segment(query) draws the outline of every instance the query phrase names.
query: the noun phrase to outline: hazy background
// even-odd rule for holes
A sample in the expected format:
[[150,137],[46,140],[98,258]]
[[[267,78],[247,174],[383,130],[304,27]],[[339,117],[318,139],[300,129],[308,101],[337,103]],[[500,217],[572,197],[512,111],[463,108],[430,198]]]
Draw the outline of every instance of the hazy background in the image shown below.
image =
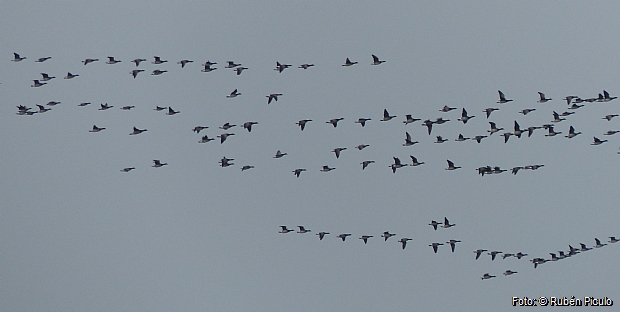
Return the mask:
[[[553,111],[566,111],[565,96],[595,97],[604,89],[618,97],[618,38],[620,4],[610,1],[550,2],[331,2],[138,2],[5,1],[0,3],[0,172],[2,311],[312,311],[447,310],[470,311],[508,309],[512,296],[608,296],[618,303],[620,274],[616,269],[620,245],[612,245],[534,268],[528,260],[584,243],[591,247],[595,236],[607,243],[609,235],[618,237],[619,136],[602,136],[606,130],[620,130],[620,117],[608,122],[601,117],[619,113],[619,101],[588,104],[555,126],[563,134],[545,138],[545,130],[536,130],[531,138],[511,138],[506,145],[499,133],[481,142],[453,142],[460,132],[469,137],[486,134],[491,120],[510,131],[515,120],[524,128],[550,123]],[[479,177],[475,169],[487,165],[509,168],[544,163],[540,170]],[[524,259],[491,260],[486,254],[475,262],[472,251],[479,248],[530,255]],[[44,104],[50,101],[63,102],[44,114],[18,117],[16,105]],[[452,121],[434,127],[432,137],[419,122],[403,126],[405,113],[424,120],[442,117]],[[226,142],[196,143],[204,133],[215,138],[226,121],[237,125]],[[427,164],[391,173],[392,156],[408,163],[411,154]],[[435,255],[429,243],[461,239],[453,254],[443,245]],[[304,225],[313,232],[278,234],[280,225]],[[42,71],[58,78],[39,88],[29,87]],[[428,222],[448,217],[455,227],[433,231]],[[229,59],[250,68],[239,76],[223,66]],[[146,70],[133,80],[134,57],[149,60],[138,67]],[[463,106],[475,117],[465,125],[457,121]],[[182,113],[172,116],[153,110],[156,105],[172,107]],[[570,140],[563,137],[571,124],[584,134]],[[206,60],[219,63],[214,73],[199,72]],[[421,143],[403,148],[406,130]],[[234,159],[235,166],[220,168],[217,162],[224,156]],[[276,61],[294,65],[280,74],[273,70]],[[513,102],[496,105],[498,88]],[[554,100],[545,104],[536,103],[539,90]],[[352,122],[361,116],[374,119],[363,128]],[[246,121],[258,121],[251,133],[238,127]],[[379,123],[384,107],[397,119]],[[302,133],[295,123],[301,119],[313,119]],[[446,172],[446,158],[464,168]],[[482,110],[488,107],[501,108],[487,120]],[[269,93],[283,93],[278,102],[266,103]],[[385,230],[398,234],[386,242],[378,236]],[[170,165],[151,169],[152,159],[160,159]],[[610,141],[600,146],[590,146],[594,136]],[[396,241],[402,237],[412,238],[404,251]],[[387,63],[371,67],[373,53]],[[134,126],[148,131],[137,136],[128,136]],[[324,122],[344,116],[336,129]],[[318,171],[323,164],[338,168],[326,174]],[[114,65],[104,64],[108,55],[123,61]],[[442,135],[451,141],[434,145],[435,135]],[[342,232],[353,234],[345,243],[335,237]],[[197,135],[190,130],[199,125],[211,127]],[[364,160],[377,161],[362,172],[360,162]],[[225,96],[237,88],[242,95],[231,100]],[[347,147],[338,160],[330,150]],[[11,63],[14,51],[28,59]],[[304,62],[317,64],[308,70],[295,68]],[[538,109],[525,117],[517,112],[524,108]],[[182,59],[195,60],[182,69],[176,62]],[[289,155],[279,159],[272,158],[278,148]],[[169,63],[150,64],[156,54]],[[459,108],[449,113],[438,112],[445,105]],[[295,168],[307,168],[298,179],[292,174]],[[360,64],[342,68],[346,57]],[[161,76],[150,76],[153,69],[169,70]],[[357,237],[374,234],[366,246]],[[69,72],[81,75],[73,80],[61,79]],[[97,58],[101,61],[83,66],[85,58]],[[108,129],[89,134],[93,124]],[[321,242],[313,233],[330,232]],[[506,277],[502,274],[507,268],[520,273]],[[115,106],[98,112],[100,102]],[[33,61],[44,56],[53,57],[42,64]],[[352,148],[363,143],[371,145],[362,151]],[[137,106],[129,112],[118,109],[124,105]],[[118,172],[124,167],[137,167],[130,173]],[[481,282],[483,273],[498,276]],[[241,165],[252,165],[256,168],[241,172]]]

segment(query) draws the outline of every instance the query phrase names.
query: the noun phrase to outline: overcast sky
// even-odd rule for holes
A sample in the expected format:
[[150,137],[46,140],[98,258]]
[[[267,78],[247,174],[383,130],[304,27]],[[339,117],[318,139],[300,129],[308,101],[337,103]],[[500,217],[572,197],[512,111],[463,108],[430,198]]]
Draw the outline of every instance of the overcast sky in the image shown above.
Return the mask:
[[[618,201],[620,135],[602,135],[609,130],[620,130],[620,117],[607,121],[602,116],[620,113],[620,99],[568,111],[564,96],[596,97],[605,90],[618,97],[619,4],[615,2],[515,2],[282,2],[129,2],[5,1],[0,6],[0,110],[2,248],[0,305],[2,311],[330,311],[495,310],[510,306],[512,296],[607,297],[620,302],[620,273],[616,268],[620,245],[609,244],[609,236],[620,237]],[[553,112],[575,111],[554,127],[563,134],[548,138],[542,129],[504,143],[503,132],[512,131],[515,120],[524,128],[551,123]],[[584,244],[593,248],[595,236],[608,245],[560,261],[544,263],[535,269],[530,260]],[[544,163],[540,169],[479,176],[476,168],[489,165],[504,169]],[[420,122],[403,125],[406,114],[423,119],[451,119],[428,134]],[[508,253],[526,252],[525,258],[492,259],[485,253],[476,261],[473,251],[480,248]],[[465,136],[488,135],[489,120],[506,129],[480,141],[454,142],[460,132]],[[59,101],[49,112],[17,116],[17,105],[32,106]],[[225,122],[236,124],[226,142],[197,143],[203,135],[216,138]],[[426,164],[391,171],[394,156],[409,164],[411,154]],[[461,240],[453,254],[445,244],[434,254],[429,243]],[[434,230],[428,223],[446,217],[457,226]],[[280,226],[304,226],[312,232],[279,234]],[[30,87],[42,72],[56,77],[40,87]],[[229,60],[249,68],[240,75],[224,67]],[[213,73],[200,72],[205,61],[218,62]],[[458,121],[463,108],[476,117],[464,124]],[[170,116],[153,108],[169,106],[181,113]],[[217,162],[223,157],[234,158],[233,165],[222,169]],[[570,140],[564,137],[571,125],[582,134]],[[277,62],[294,65],[280,73],[273,70]],[[513,102],[498,105],[498,89]],[[258,122],[250,133],[239,126],[248,121]],[[403,147],[407,131],[418,144]],[[268,106],[266,95],[273,93],[283,94]],[[303,131],[295,124],[301,119],[312,119]],[[537,104],[539,91],[554,100]],[[372,67],[372,53],[387,62]],[[397,118],[382,122],[384,108]],[[353,121],[362,117],[373,119],[363,127]],[[385,230],[397,235],[386,241],[379,237]],[[335,236],[343,232],[353,234],[344,243]],[[344,118],[335,128],[325,122],[333,118]],[[447,171],[447,158],[462,169]],[[609,142],[592,147],[594,136]],[[499,108],[487,119],[482,109]],[[88,132],[94,125],[107,128],[99,133]],[[148,59],[137,67],[131,61],[137,57]],[[149,131],[130,136],[134,126]],[[412,238],[403,251],[399,238]],[[13,63],[14,51],[27,59]],[[332,149],[346,147],[337,160]],[[169,165],[152,168],[154,158]],[[445,105],[458,108],[446,113],[438,111]],[[152,65],[155,55],[169,62]],[[282,159],[273,158],[277,150],[288,153]],[[331,232],[321,241],[315,234],[321,231]],[[316,64],[307,70],[296,68],[303,63]],[[359,64],[342,67],[347,57]],[[191,131],[196,126],[209,126],[198,134]],[[319,172],[323,165],[337,168],[330,172]],[[122,61],[106,65],[108,55]],[[537,109],[526,116],[518,112],[526,108]],[[115,107],[99,112],[101,102]],[[438,134],[450,141],[434,144]],[[366,245],[357,238],[373,234]],[[519,272],[509,277],[501,274],[508,269]],[[134,80],[129,71],[144,69]],[[361,143],[370,145],[362,151],[353,148]],[[308,169],[296,178],[293,169]],[[374,160],[364,171],[360,162]],[[182,58],[195,61],[181,68]],[[158,76],[150,74],[156,69],[168,71]],[[236,88],[242,95],[226,98]],[[481,281],[484,273],[498,277]],[[45,62],[34,62],[41,57],[53,57]],[[84,66],[86,58],[100,59]],[[80,76],[63,80],[69,72]],[[255,167],[242,172],[243,164]]]

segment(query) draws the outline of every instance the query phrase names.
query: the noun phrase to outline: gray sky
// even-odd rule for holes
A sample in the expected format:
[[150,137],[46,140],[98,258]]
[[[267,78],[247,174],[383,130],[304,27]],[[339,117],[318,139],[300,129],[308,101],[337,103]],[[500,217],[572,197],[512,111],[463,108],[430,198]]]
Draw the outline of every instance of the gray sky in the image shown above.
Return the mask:
[[[604,121],[602,116],[619,113],[618,101],[588,104],[555,126],[563,134],[545,138],[545,130],[505,143],[499,133],[477,143],[453,141],[461,133],[466,136],[487,135],[490,120],[511,131],[515,120],[524,128],[550,123],[553,111],[566,112],[565,96],[595,97],[604,90],[618,96],[617,2],[363,2],[218,2],[214,3],[90,2],[1,2],[0,7],[0,117],[2,223],[1,238],[2,311],[270,311],[274,310],[335,311],[487,310],[510,306],[511,296],[606,296],[618,301],[620,272],[608,269],[616,264],[620,245],[611,245],[534,268],[528,260],[584,243],[592,248],[595,236],[607,243],[609,235],[619,237],[617,200],[619,137],[602,135],[608,130],[620,130],[620,118]],[[259,122],[250,133],[236,126],[227,142],[197,143],[203,133],[215,138],[225,122],[240,125],[247,121]],[[488,165],[509,168],[544,163],[542,169],[480,177],[474,169]],[[530,254],[522,259],[474,259],[477,248]],[[15,106],[44,104],[50,101],[63,102],[42,115],[18,116]],[[419,122],[404,126],[405,114],[424,119],[446,118],[452,121],[434,127],[430,137]],[[409,163],[410,154],[426,164],[391,172],[392,156]],[[461,239],[453,254],[443,245],[435,255],[429,243]],[[278,234],[280,225],[304,225],[313,232]],[[455,227],[434,231],[427,223],[448,217]],[[57,77],[41,88],[29,87],[42,72]],[[239,76],[223,66],[229,59],[249,68]],[[148,59],[138,68],[147,70],[133,80],[134,58]],[[152,109],[168,105],[182,113],[170,117]],[[219,63],[214,73],[199,72],[207,59]],[[462,107],[475,117],[465,125],[458,121]],[[570,140],[564,137],[571,125],[584,134]],[[420,144],[403,148],[406,130]],[[273,70],[276,61],[294,65],[280,74]],[[222,169],[217,162],[225,155],[236,165]],[[513,102],[496,104],[498,88]],[[267,106],[266,94],[283,93],[279,100]],[[373,119],[363,128],[352,122],[361,116]],[[302,133],[295,123],[301,119],[313,119]],[[464,168],[446,172],[446,158]],[[488,107],[500,108],[487,121],[482,110]],[[398,118],[380,123],[384,108]],[[539,91],[554,99],[546,104],[537,103]],[[398,234],[386,242],[378,236],[385,230]],[[386,63],[371,67],[371,54],[376,54]],[[412,238],[404,251],[396,240],[402,237]],[[169,163],[162,168],[151,168],[153,158]],[[599,146],[591,146],[594,136],[610,141]],[[335,130],[326,120],[344,117]],[[197,125],[210,126],[198,135],[190,130]],[[335,236],[341,233],[353,234],[344,244]],[[313,234],[321,231],[331,232],[322,242]],[[243,94],[233,99],[225,98],[234,88]],[[434,144],[436,134],[451,140],[442,144]],[[330,150],[347,147],[338,160]],[[194,60],[183,69],[175,63],[182,59]],[[115,106],[108,111],[98,111],[100,102]],[[11,63],[14,51],[28,59]],[[317,64],[308,70],[295,68],[304,62]],[[134,126],[149,131],[129,137]],[[278,149],[289,154],[279,160],[272,157]],[[169,63],[150,64],[156,54]],[[161,76],[149,75],[155,68],[169,71]],[[438,112],[445,105],[459,108],[449,113]],[[342,68],[346,57],[360,64]],[[330,173],[318,172],[323,165],[337,168]],[[360,161],[376,160],[362,172]],[[357,237],[374,234],[365,246]],[[524,108],[537,108],[527,116],[517,113]],[[107,55],[123,62],[105,65]],[[81,75],[71,80],[61,79],[69,72]],[[85,58],[100,58],[99,62],[83,65]],[[46,55],[53,58],[41,64],[33,61]],[[89,134],[93,124],[107,130]],[[507,268],[519,273],[508,277],[501,275]],[[307,168],[298,179],[290,171]],[[498,277],[481,281],[484,272]],[[371,145],[362,151],[352,148],[360,144]],[[137,167],[129,173],[118,172],[124,167]],[[241,165],[252,165],[256,168],[241,172]],[[133,104],[133,111],[118,109]]]

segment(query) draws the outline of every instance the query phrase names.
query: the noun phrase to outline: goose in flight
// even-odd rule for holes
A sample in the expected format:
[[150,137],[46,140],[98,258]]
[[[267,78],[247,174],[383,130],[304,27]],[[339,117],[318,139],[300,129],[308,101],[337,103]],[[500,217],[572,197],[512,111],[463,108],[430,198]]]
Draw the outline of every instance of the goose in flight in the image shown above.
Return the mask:
[[205,67],[200,71],[203,72],[210,72],[217,69],[217,68],[210,67],[212,66],[210,65],[204,64],[203,66]]
[[227,61],[226,69],[227,68],[233,68],[239,66],[241,66],[241,64],[235,64],[234,61]]
[[592,250],[592,248],[588,248],[585,244],[581,243],[580,244],[580,248],[581,246],[580,251],[586,252],[584,251]]
[[160,60],[162,59],[158,56],[154,56],[154,61],[150,63],[155,64],[162,64],[168,62],[167,60]]
[[229,98],[233,98],[238,96],[242,94],[241,93],[240,94],[236,88],[235,90],[225,97]]
[[235,164],[230,162],[235,159],[229,159],[224,156],[219,162],[222,168],[223,167],[227,167],[233,165]]
[[443,112],[449,112],[449,111],[457,109],[456,107],[450,107],[447,105],[446,105],[441,109],[438,111]]
[[40,62],[38,63],[44,62],[49,59],[51,59],[51,57],[41,57],[43,58],[39,58],[34,62]]
[[465,137],[461,134],[460,133],[457,139],[455,139],[455,141],[462,142],[470,139],[469,137]]
[[138,58],[131,61],[131,62],[135,63],[136,67],[138,67],[139,66],[141,62],[147,61],[146,59]]
[[575,132],[575,130],[573,126],[571,125],[569,129],[569,131],[567,135],[564,137],[570,138],[568,139],[573,138],[578,135],[582,133],[580,132]]
[[233,124],[231,124],[228,122],[226,123],[222,126],[218,128],[220,129],[227,130],[231,128],[237,126]]
[[41,73],[42,77],[41,80],[44,81],[48,81],[57,77],[53,76],[50,76],[46,73]]
[[608,141],[609,140],[603,140],[599,139],[596,137],[594,137],[594,142],[590,144],[593,145],[600,145]]
[[620,240],[615,238],[616,237],[608,237],[610,238],[609,242],[611,243],[615,243],[620,241]]
[[488,137],[483,135],[482,135],[478,135],[474,137],[474,140],[478,143],[480,143],[482,139]]
[[116,60],[114,57],[108,56],[107,59],[108,57],[108,62],[107,60],[106,64],[115,64],[121,62],[120,60]]
[[167,109],[167,107],[163,107],[155,106],[157,107],[153,110],[160,111]]
[[386,61],[380,60],[379,59],[377,56],[373,54],[372,56],[373,60],[373,63],[370,65],[379,65],[385,62]]
[[611,121],[613,118],[618,116],[618,114],[610,114],[605,116],[601,119],[606,119],[607,121]]
[[431,223],[430,223],[427,225],[433,226],[434,230],[437,230],[437,226],[442,224],[434,220],[432,220]]
[[255,122],[251,121],[249,122],[245,122],[243,125],[244,129],[247,129],[249,133],[250,131],[251,133],[252,127],[252,126],[258,124],[258,122]]
[[101,111],[109,109],[115,106],[112,106],[108,105],[108,103],[103,104],[102,102],[100,105],[100,108],[97,110],[101,110]]
[[350,234],[341,234],[336,237],[343,239],[342,240],[343,242],[347,239],[345,238],[352,235]]
[[556,136],[557,134],[561,134],[561,132],[556,132],[555,133],[554,128],[553,126],[549,126],[548,129],[548,134],[544,135],[549,137]]
[[504,137],[504,142],[507,143],[509,139],[510,136],[513,135],[513,134],[509,132],[506,132],[502,134]]
[[369,164],[374,163],[376,162],[372,160],[365,160],[367,161],[363,161],[363,162],[359,164],[362,164],[362,169],[364,170]]
[[210,141],[214,140],[214,138],[209,138],[208,135],[204,135],[201,139],[201,140],[197,142],[202,143],[208,143]]
[[422,125],[427,127],[428,131],[429,136],[430,135],[432,130],[432,126],[434,122],[428,119],[424,121]]
[[281,73],[286,69],[292,66],[293,65],[287,64],[282,64],[278,62],[276,62],[276,68],[273,70],[279,71],[277,72]]
[[268,106],[272,101],[273,100],[278,101],[278,96],[282,96],[282,94],[277,93],[274,93],[270,94],[266,96],[268,99]]
[[[301,172],[306,171],[306,169],[300,168],[298,169],[296,169],[292,171],[298,179],[299,175],[300,177]],[[322,237],[321,238],[322,240]]]
[[339,158],[341,151],[345,150],[348,148],[344,148],[338,147],[339,148],[335,148],[335,149],[331,151],[335,153],[336,158]]
[[365,127],[366,122],[372,120],[369,118],[359,118],[358,120],[353,123],[358,123],[363,127]]
[[443,243],[439,243],[433,242],[435,243],[432,243],[428,246],[431,246],[433,249],[435,254],[436,252],[437,254],[438,246],[443,245]]
[[524,109],[518,112],[520,113],[524,115],[524,116],[536,110],[535,108],[531,109]]
[[561,118],[557,112],[555,111],[553,111],[553,115],[554,119],[551,122],[557,123],[562,121],[567,119],[564,118]]
[[408,240],[409,241],[413,239],[407,238],[402,238],[398,241],[402,244],[402,249],[404,250],[406,246]]
[[406,120],[402,122],[406,125],[410,123],[414,123],[413,122],[421,120],[421,119],[411,117],[413,116],[409,114],[410,115],[406,115]]
[[511,133],[519,138],[521,138],[521,135],[524,131],[520,129],[520,125],[518,124],[516,120],[514,122],[514,131],[515,132]]
[[458,119],[458,120],[463,122],[463,124],[466,124],[469,119],[476,117],[474,116],[468,116],[467,112],[465,108],[463,108],[461,118]]
[[362,239],[365,245],[366,243],[367,245],[367,241],[368,239],[374,237],[371,235],[364,235],[362,236],[358,239]]
[[127,167],[120,170],[122,172],[130,172],[130,171],[135,169],[135,167]]
[[449,119],[444,119],[441,117],[437,118],[434,122],[436,124],[443,124],[450,121]]
[[365,144],[361,144],[355,147],[356,148],[361,151],[362,150],[370,145]]
[[154,164],[152,167],[158,168],[169,164],[166,163],[161,163],[161,161],[159,160],[153,160]]
[[359,62],[352,62],[348,59],[350,58],[346,58],[345,64],[341,65],[343,66],[347,66],[346,67],[354,65],[358,63]]
[[504,128],[499,128],[497,127],[495,122],[489,122],[491,128],[489,129],[491,130],[487,130],[490,134],[491,136],[494,133],[501,131],[499,130],[504,130]]
[[304,69],[308,69],[308,68],[316,65],[313,64],[303,64],[298,67],[299,68]]
[[325,165],[323,166],[322,167],[320,171],[323,172],[328,172],[335,169],[336,168],[330,168],[329,166]]
[[93,125],[92,130],[89,130],[89,132],[99,132],[106,129],[107,128],[102,128],[98,127],[95,125]]
[[483,280],[488,279],[495,277],[497,277],[489,274],[490,273],[485,273],[482,277],[481,279]]
[[499,96],[499,101],[498,99],[497,103],[503,104],[507,103],[514,100],[509,99],[506,99],[504,93],[502,91],[498,90]]
[[241,171],[249,170],[250,169],[255,168],[254,166],[250,165],[245,165],[241,167]]
[[197,126],[192,129],[193,132],[200,133],[200,131],[210,128],[207,126]]
[[327,235],[331,233],[328,232],[320,232],[315,234],[318,235],[320,240],[322,240],[326,234]]
[[90,63],[94,63],[93,62],[99,61],[99,59],[92,59],[88,58],[84,60],[81,62],[85,65],[86,65]]
[[178,113],[180,113],[180,111],[175,111],[170,107],[168,107],[168,113],[167,111],[166,115],[174,115]]
[[298,226],[299,230],[297,233],[301,233],[302,234],[307,233],[312,231],[304,228],[306,227],[302,226]]
[[609,93],[605,90],[603,90],[604,100],[602,101],[607,102],[615,99],[618,97],[610,97]]
[[249,68],[240,66],[235,68],[232,70],[236,71],[236,75],[241,75],[241,73],[245,70]]
[[386,241],[391,237],[397,235],[395,234],[389,233],[389,231],[386,231],[380,236],[384,238],[384,241]]
[[407,131],[406,133],[405,144],[404,142],[403,146],[411,146],[417,143],[420,143],[417,141],[412,141],[412,139],[409,133]]
[[73,74],[69,72],[68,72],[66,76],[65,75],[64,79],[72,79],[79,76],[78,74]]
[[540,97],[540,99],[536,102],[541,103],[545,103],[553,99],[549,98],[546,98],[544,93],[540,92],[538,92],[538,93]]
[[450,224],[446,216],[444,219],[444,222],[442,226],[440,227],[445,228],[449,228],[454,226],[457,224]]
[[290,232],[294,232],[294,230],[292,229],[288,229],[287,226],[279,226],[281,227],[281,231],[279,231],[279,233],[283,233],[285,234]]
[[597,238],[595,238],[596,245],[593,247],[598,248],[600,248],[607,245],[608,244],[601,244],[600,240]]
[[133,127],[133,132],[128,135],[137,135],[146,131],[149,131],[146,129],[139,129],[135,127]]
[[272,157],[278,159],[283,157],[287,155],[287,153],[283,153],[279,150],[278,149],[274,157]]
[[167,72],[167,70],[161,70],[157,69],[155,70],[150,74],[153,75],[160,75]]
[[340,121],[344,119],[345,118],[333,118],[335,119],[331,119],[325,123],[332,124],[335,129],[337,126],[338,121]]
[[387,110],[388,109],[384,109],[383,115],[384,117],[380,120],[383,121],[388,121],[396,117],[398,116],[393,116],[389,115],[389,114]]
[[130,72],[130,73],[133,77],[135,79],[139,73],[145,71],[141,69],[135,69]]
[[449,167],[444,169],[447,170],[455,170],[461,168],[460,166],[455,166],[453,162],[449,160],[447,160],[448,166]]
[[475,250],[474,253],[476,253],[476,257],[475,260],[479,260],[478,259],[483,252],[487,251],[489,250],[481,249],[477,249],[479,250]]
[[525,254],[521,252],[519,252],[514,256],[518,259],[521,259],[523,257],[528,255],[529,254]]
[[503,260],[507,258],[508,257],[512,257],[515,255],[511,253],[504,253],[502,256],[502,258]]
[[38,80],[33,80],[34,84],[30,86],[33,87],[40,87],[48,83],[44,82],[41,82]]
[[452,239],[445,243],[450,244],[450,249],[451,249],[453,253],[454,251],[454,247],[456,247],[456,243],[460,243],[461,241],[454,239]]
[[176,63],[179,64],[180,64],[183,69],[184,67],[187,63],[189,63],[194,62],[191,60],[183,59],[185,60],[182,60]]
[[39,113],[43,113],[51,110],[51,108],[47,108],[42,105],[38,104],[36,106],[40,109],[36,112]]
[[27,58],[25,57],[19,57],[21,56],[17,53],[14,53],[14,59],[11,61],[15,62],[19,62]]
[[307,119],[303,119],[305,120],[301,120],[296,123],[299,127],[300,126],[302,132],[304,130],[307,123],[313,120]]
[[492,259],[492,261],[495,259],[496,255],[502,253],[501,251],[492,251],[487,254],[490,255]]
[[415,157],[411,155],[410,156],[410,157],[412,161],[411,167],[412,166],[418,166],[426,163],[422,162],[419,162],[416,157]]
[[399,158],[395,157],[393,157],[394,161],[394,163],[389,166],[393,169],[392,170],[394,174],[398,168],[401,168],[408,165],[406,164],[402,164]]
[[234,133],[224,133],[216,137],[219,138],[220,138],[221,144],[222,144],[226,141],[227,137],[234,135]]
[[493,111],[496,111],[500,109],[496,108],[486,108],[486,109],[482,111],[486,113],[486,118],[488,119]]
[[508,276],[514,274],[519,272],[508,270],[506,270],[503,274],[503,275]]
[[124,106],[119,109],[124,110],[130,110],[136,107],[134,106]]
[[437,136],[436,139],[437,140],[433,143],[442,143],[448,141],[448,139],[445,139],[441,136]]

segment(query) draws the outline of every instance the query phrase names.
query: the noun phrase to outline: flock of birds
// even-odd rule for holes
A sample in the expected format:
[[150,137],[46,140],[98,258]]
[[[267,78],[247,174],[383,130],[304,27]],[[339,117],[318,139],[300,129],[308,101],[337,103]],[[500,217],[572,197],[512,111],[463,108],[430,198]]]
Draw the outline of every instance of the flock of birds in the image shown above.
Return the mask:
[[[519,138],[532,136],[537,129],[547,130],[545,137],[553,137],[563,133],[555,130],[557,124],[564,121],[587,103],[601,103],[616,100],[604,89],[597,97],[583,98],[572,95],[563,98],[567,105],[567,110],[560,113],[553,111],[550,123],[523,127],[515,120],[510,131],[498,126],[494,121],[488,121],[489,127],[486,133],[468,137],[461,133],[453,140],[457,142],[474,141],[479,144],[497,132],[506,144],[511,137]],[[569,250],[551,254],[551,258],[547,259],[541,257],[530,259],[534,267],[547,262],[561,260],[592,249],[605,246],[595,237],[596,245],[591,249],[581,242],[581,248],[575,248],[569,245]],[[543,164],[513,166],[509,169],[503,169],[499,166],[481,166],[476,169],[480,176],[503,173],[509,170],[514,176],[521,170],[536,170],[544,166]],[[442,117],[425,119],[413,117],[413,114],[406,114],[402,122],[405,126],[419,121],[430,137],[434,128],[451,121]],[[61,102],[51,101],[46,104],[36,104],[38,111],[24,105],[18,105],[17,115],[30,116],[47,112]],[[392,157],[393,161],[389,166],[394,174],[399,168],[420,166],[426,164],[410,154],[411,163],[403,163],[399,157]],[[236,134],[228,131],[238,125],[227,122],[218,128],[225,131],[216,136],[221,145]],[[41,78],[33,80],[31,87],[43,87],[57,77],[41,72]],[[490,251],[491,260],[495,260],[496,256],[501,254],[502,259],[513,257],[520,259],[529,255],[521,252],[515,253],[504,253],[500,251]],[[451,251],[455,252],[456,245],[460,240],[451,239],[446,242],[433,242],[428,245],[436,253],[441,245],[450,245]],[[239,76],[249,68],[228,60],[224,68],[232,70]],[[477,116],[469,114],[465,108],[461,108],[461,114],[456,120],[464,125]],[[413,139],[409,131],[405,131],[403,146],[408,147],[421,143]],[[443,223],[432,221],[429,225],[435,228],[450,228],[455,226],[445,218]],[[215,62],[207,61],[202,66],[201,72],[209,73],[216,70]],[[180,113],[169,106],[165,107],[155,106],[154,111],[164,111],[166,115],[174,115]],[[397,117],[384,108],[380,122],[390,122]],[[272,93],[265,95],[268,105],[282,97],[283,93]],[[581,134],[571,124],[564,137],[571,139]],[[276,62],[275,72],[281,73],[294,65]],[[306,130],[312,119],[302,119],[295,123],[302,131]],[[506,104],[513,101],[507,98],[503,92],[498,89],[498,104]],[[219,162],[221,168],[234,165],[232,158],[223,157]],[[490,107],[482,110],[488,120],[500,108]],[[324,122],[335,128],[346,118],[338,117]],[[239,126],[251,133],[253,128],[258,122],[248,121]],[[362,117],[353,121],[364,128],[373,118]],[[337,160],[348,147],[337,147],[331,150]],[[453,171],[462,168],[447,158],[447,166],[445,170]],[[539,98],[538,103],[546,103],[552,100],[543,93],[538,91]],[[134,127],[128,135],[139,135],[149,130]],[[446,105],[438,111],[444,114],[459,109]],[[202,134],[198,143],[207,143],[216,139]],[[403,237],[398,240],[403,251],[411,238]],[[237,88],[225,96],[231,99],[242,95]],[[157,168],[169,165],[156,158],[151,166]],[[379,235],[386,243],[394,234],[386,231]],[[169,62],[155,55],[152,64],[159,65]],[[591,145],[600,145],[608,141],[594,136]],[[519,113],[525,116],[537,110],[536,108],[524,108]],[[137,68],[130,71],[130,75],[135,79],[144,69]],[[104,111],[115,107],[102,102],[97,110]],[[385,62],[372,54],[372,65],[380,65]],[[376,162],[373,160],[364,160],[361,164],[363,170]],[[107,64],[112,65],[122,62],[114,57],[107,57]],[[191,129],[197,134],[210,127],[200,125]],[[449,139],[437,135],[434,144],[446,143]],[[15,53],[12,62],[20,62],[28,58]],[[278,149],[273,157],[279,159],[289,154]],[[81,61],[85,65],[98,62],[98,58],[88,58]],[[358,238],[365,244],[375,235],[362,235]],[[107,129],[94,125],[88,132],[97,133]],[[137,67],[148,60],[141,58],[130,61]],[[487,249],[478,249],[474,251],[476,261]],[[194,61],[185,59],[177,62],[182,68]],[[297,178],[307,168],[297,168],[292,171]],[[156,76],[164,74],[167,70],[155,69],[150,74]],[[346,58],[343,68],[359,64]],[[328,172],[337,168],[324,165],[318,171]],[[297,233],[304,234],[312,231],[299,225]],[[609,114],[601,118],[609,122],[619,114]],[[610,136],[620,132],[620,130],[609,130],[601,135]],[[67,72],[63,79],[71,79],[81,76]],[[336,236],[344,242],[351,233],[343,233]],[[297,67],[306,70],[316,65],[305,63]],[[281,226],[281,233],[296,232],[286,226]],[[367,143],[352,147],[360,151],[369,146]],[[329,232],[322,231],[315,234],[322,240]],[[40,63],[48,61],[52,57],[42,57],[34,61]],[[254,165],[243,165],[241,171],[252,169]],[[119,171],[130,172],[136,167],[125,167]],[[482,280],[496,277],[487,273],[482,276]],[[136,106],[122,106],[121,110],[132,110]],[[502,274],[507,276],[518,272],[507,270]],[[91,105],[90,101],[77,104],[82,107]],[[610,244],[620,241],[614,237],[610,237]]]
[[[547,259],[540,257],[533,258],[530,260],[536,269],[540,264],[566,259],[583,252],[608,245],[602,242],[596,237],[594,247],[588,247],[585,243],[580,243],[580,248],[576,248],[570,245],[568,251],[559,251],[557,253],[549,253],[551,257]],[[475,254],[475,260],[478,260],[483,253],[487,252],[493,262],[498,255],[504,260],[510,257],[520,259],[529,255],[520,251],[515,253],[511,253],[494,250],[490,251],[486,249],[478,249],[473,251]],[[456,244],[463,242],[455,239],[450,239],[444,243],[442,242],[431,242],[428,246],[432,248],[434,253],[438,252],[439,246],[449,245],[452,253],[455,253]],[[283,234],[292,233],[304,234],[313,232],[304,226],[297,226],[298,230],[296,231],[283,224],[279,233]],[[450,223],[447,217],[445,217],[443,223],[432,220],[428,225],[435,229],[442,228],[448,229],[457,225]],[[408,242],[414,239],[407,237],[402,237],[397,242],[401,244],[402,251],[406,248]],[[378,236],[386,241],[397,234],[385,231]],[[369,239],[374,238],[374,235],[362,235],[357,238],[367,245]],[[353,235],[350,233],[341,233],[335,237],[345,242],[348,237]],[[321,231],[315,234],[322,241],[326,236],[332,234],[329,232]],[[486,272],[481,278],[483,280],[497,277]],[[509,269],[502,273],[505,277],[518,272]],[[617,237],[611,236],[608,243],[615,243],[620,241]]]

